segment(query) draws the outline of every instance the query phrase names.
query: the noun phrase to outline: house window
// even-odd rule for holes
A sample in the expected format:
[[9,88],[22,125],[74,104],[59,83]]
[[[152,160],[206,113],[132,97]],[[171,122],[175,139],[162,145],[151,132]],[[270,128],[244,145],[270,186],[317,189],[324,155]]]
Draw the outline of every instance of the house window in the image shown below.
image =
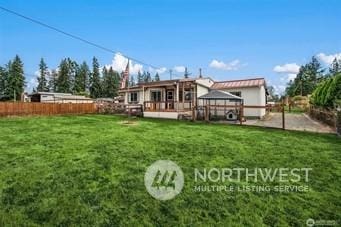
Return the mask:
[[167,91],[167,100],[173,100],[174,96],[173,98],[173,91]]
[[136,92],[132,92],[131,94],[130,92],[129,102],[133,103],[136,102],[134,103],[138,102],[138,93]]
[[185,89],[184,92],[179,92],[179,101],[183,101],[183,99],[184,97],[184,101],[191,101],[192,99],[192,93],[190,89]]
[[189,101],[192,100],[192,94],[190,90],[185,91],[187,90],[185,90],[184,95],[185,97],[185,101]]
[[235,92],[230,92],[231,94],[236,96],[241,97],[241,92],[239,91]]
[[161,91],[151,91],[151,101],[158,102],[162,101],[161,100]]

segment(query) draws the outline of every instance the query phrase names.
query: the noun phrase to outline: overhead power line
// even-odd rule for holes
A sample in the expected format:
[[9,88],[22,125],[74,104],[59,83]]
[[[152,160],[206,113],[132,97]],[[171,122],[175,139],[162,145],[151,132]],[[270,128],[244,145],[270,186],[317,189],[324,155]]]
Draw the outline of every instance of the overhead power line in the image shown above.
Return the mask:
[[158,67],[154,65],[145,62],[121,53],[122,52],[116,51],[111,49],[95,43],[87,40],[81,37],[62,30],[55,27],[47,24],[38,20],[32,18],[19,13],[1,6],[0,5],[0,9],[9,13],[17,16],[44,27],[50,29],[67,36],[80,41],[87,44],[98,48],[102,50],[113,54],[117,54],[121,56],[136,62],[150,67],[154,69],[159,69],[163,67]]

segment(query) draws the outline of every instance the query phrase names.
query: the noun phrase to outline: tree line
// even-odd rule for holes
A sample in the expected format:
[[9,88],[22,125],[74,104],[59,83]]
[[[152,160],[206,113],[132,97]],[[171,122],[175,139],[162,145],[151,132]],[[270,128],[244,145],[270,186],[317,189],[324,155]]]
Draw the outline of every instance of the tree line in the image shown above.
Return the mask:
[[[112,98],[117,96],[123,74],[116,71],[111,67],[103,67],[101,68],[97,58],[93,57],[91,66],[91,70],[86,61],[79,63],[69,58],[62,59],[57,69],[49,69],[44,59],[42,57],[39,64],[39,74],[37,77],[38,86],[33,89],[33,92],[49,92],[70,93],[78,95],[84,95],[93,98],[107,97]],[[0,100],[20,100],[20,96],[24,91],[26,84],[25,80],[24,67],[23,63],[17,54],[15,58],[3,66],[0,66]],[[155,81],[159,81],[160,77],[157,72],[153,78],[149,72],[143,72],[138,72],[136,80],[133,75],[130,75],[129,81],[127,81],[127,86],[133,86],[139,83]]]
[[321,64],[316,57],[312,57],[310,62],[300,67],[299,71],[295,79],[289,82],[286,91],[286,95],[291,97],[299,95],[304,96],[311,95],[310,99],[311,103],[317,106],[329,107],[333,107],[335,103],[341,101],[341,59],[335,58],[329,68],[330,69],[324,69]]

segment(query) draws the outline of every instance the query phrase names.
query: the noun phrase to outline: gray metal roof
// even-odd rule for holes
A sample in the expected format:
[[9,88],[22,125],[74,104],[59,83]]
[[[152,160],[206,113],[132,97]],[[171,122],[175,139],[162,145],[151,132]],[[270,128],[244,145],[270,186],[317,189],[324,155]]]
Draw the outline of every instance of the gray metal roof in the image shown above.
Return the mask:
[[197,98],[200,99],[217,100],[227,100],[240,101],[244,100],[241,97],[237,96],[225,91],[217,90],[211,90],[210,92],[206,94],[199,97]]

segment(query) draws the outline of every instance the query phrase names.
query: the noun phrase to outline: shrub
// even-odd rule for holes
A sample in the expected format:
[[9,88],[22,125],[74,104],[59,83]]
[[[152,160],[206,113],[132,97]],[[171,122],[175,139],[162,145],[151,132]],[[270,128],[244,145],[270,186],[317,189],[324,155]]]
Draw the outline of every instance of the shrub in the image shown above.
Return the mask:
[[341,99],[341,73],[338,73],[324,81],[320,83],[316,89],[314,91],[311,98],[311,103],[312,103],[317,106],[328,107],[333,107],[336,101]]

